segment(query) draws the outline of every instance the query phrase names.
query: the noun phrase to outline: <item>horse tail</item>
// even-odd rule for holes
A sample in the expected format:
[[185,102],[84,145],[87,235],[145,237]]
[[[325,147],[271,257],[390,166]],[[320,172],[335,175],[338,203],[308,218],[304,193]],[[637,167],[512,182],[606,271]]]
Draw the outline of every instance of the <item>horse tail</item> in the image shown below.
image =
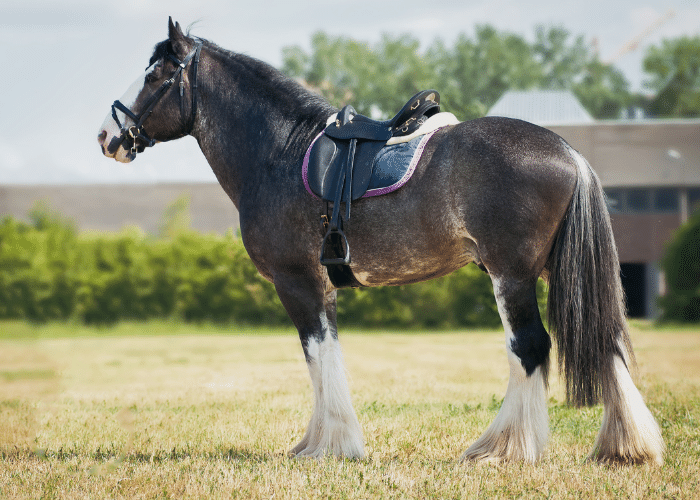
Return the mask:
[[604,194],[598,177],[583,156],[565,143],[577,166],[577,180],[571,201],[558,233],[547,264],[549,273],[548,318],[550,330],[558,346],[559,371],[565,374],[567,401],[575,406],[590,406],[612,395],[604,393],[615,388],[615,355],[627,365],[634,362],[626,319],[624,295],[619,274],[619,262]]

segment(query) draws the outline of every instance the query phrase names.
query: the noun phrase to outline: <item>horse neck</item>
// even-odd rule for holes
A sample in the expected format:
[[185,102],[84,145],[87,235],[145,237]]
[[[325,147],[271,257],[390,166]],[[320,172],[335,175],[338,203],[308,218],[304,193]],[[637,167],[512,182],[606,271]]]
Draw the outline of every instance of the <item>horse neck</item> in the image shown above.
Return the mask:
[[222,186],[238,208],[242,194],[261,184],[262,178],[287,177],[300,167],[305,152],[312,140],[322,129],[333,108],[321,98],[304,89],[292,80],[266,64],[243,55],[227,53],[207,45],[202,53],[199,88],[199,108],[192,133]]

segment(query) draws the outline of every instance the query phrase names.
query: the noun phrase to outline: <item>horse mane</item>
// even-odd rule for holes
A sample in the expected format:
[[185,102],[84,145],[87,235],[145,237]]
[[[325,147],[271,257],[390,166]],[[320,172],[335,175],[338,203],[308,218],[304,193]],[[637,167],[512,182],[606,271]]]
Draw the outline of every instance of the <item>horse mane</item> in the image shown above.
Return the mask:
[[323,114],[324,121],[331,114],[338,111],[331,106],[324,97],[306,88],[294,79],[286,75],[278,69],[267,63],[249,55],[235,52],[222,48],[209,40],[197,37],[210,51],[221,56],[229,64],[245,70],[248,77],[253,77],[256,84],[264,86],[267,98],[285,101],[293,101],[297,110],[303,113],[309,112],[313,114]]
[[[337,111],[324,97],[304,87],[298,82],[271,65],[248,55],[227,50],[206,39],[190,35],[188,30],[187,38],[202,42],[207,51],[218,58],[234,75],[246,74],[244,83],[251,88],[258,89],[265,97],[265,102],[273,103],[289,124],[289,135],[281,153],[296,155],[296,153],[303,155],[308,147],[309,137],[313,138],[325,125],[327,118]],[[168,39],[155,45],[149,64],[150,65],[173,51]]]

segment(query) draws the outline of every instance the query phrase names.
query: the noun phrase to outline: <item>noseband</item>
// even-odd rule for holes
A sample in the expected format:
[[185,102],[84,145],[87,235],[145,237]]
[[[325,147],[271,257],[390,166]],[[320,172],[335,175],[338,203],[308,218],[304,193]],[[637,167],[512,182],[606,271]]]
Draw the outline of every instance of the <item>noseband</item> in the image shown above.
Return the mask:
[[[194,49],[181,61],[170,53],[166,54],[178,67],[172,76],[163,82],[156,92],[152,95],[143,111],[138,116],[117,99],[112,106],[112,117],[121,131],[119,146],[125,141],[131,141],[130,152],[135,155],[138,151],[137,141],[144,147],[152,147],[156,141],[148,136],[142,126],[156,105],[179,77],[180,81],[180,102],[182,114],[184,115],[184,102],[182,98],[184,94],[184,82],[182,73],[190,61],[194,59],[193,65],[192,92],[192,110],[189,130],[191,131],[195,120],[197,105],[196,95],[197,83],[197,71],[203,42],[198,42]],[[117,108],[136,123],[128,128],[120,122],[117,113]]]

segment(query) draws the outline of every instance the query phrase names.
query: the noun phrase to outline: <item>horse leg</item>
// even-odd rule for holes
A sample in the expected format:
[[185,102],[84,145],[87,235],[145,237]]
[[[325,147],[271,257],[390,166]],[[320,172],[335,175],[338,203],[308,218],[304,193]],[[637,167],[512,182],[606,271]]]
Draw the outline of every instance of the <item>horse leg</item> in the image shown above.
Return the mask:
[[364,446],[361,428],[351,402],[340,345],[338,341],[336,322],[336,291],[320,282],[303,276],[276,276],[274,281],[277,292],[288,313],[298,330],[311,379],[315,401],[313,413],[304,437],[290,452],[291,456],[319,458],[329,454],[351,458],[364,456]]
[[478,460],[493,461],[506,460],[535,462],[542,454],[548,438],[548,420],[546,396],[551,341],[541,322],[536,295],[536,278],[524,281],[493,276],[494,292],[505,332],[507,354],[510,367],[510,378],[502,406],[496,418],[484,433],[462,456],[462,460]]
[[[613,376],[605,379],[603,389],[603,401],[604,407],[603,422],[592,451],[588,458],[604,463],[638,464],[652,462],[660,466],[663,462],[664,444],[659,427],[635,385],[628,370],[629,359],[623,360],[620,355],[613,355],[612,360],[612,368]],[[624,354],[625,350],[621,345],[620,349]]]

